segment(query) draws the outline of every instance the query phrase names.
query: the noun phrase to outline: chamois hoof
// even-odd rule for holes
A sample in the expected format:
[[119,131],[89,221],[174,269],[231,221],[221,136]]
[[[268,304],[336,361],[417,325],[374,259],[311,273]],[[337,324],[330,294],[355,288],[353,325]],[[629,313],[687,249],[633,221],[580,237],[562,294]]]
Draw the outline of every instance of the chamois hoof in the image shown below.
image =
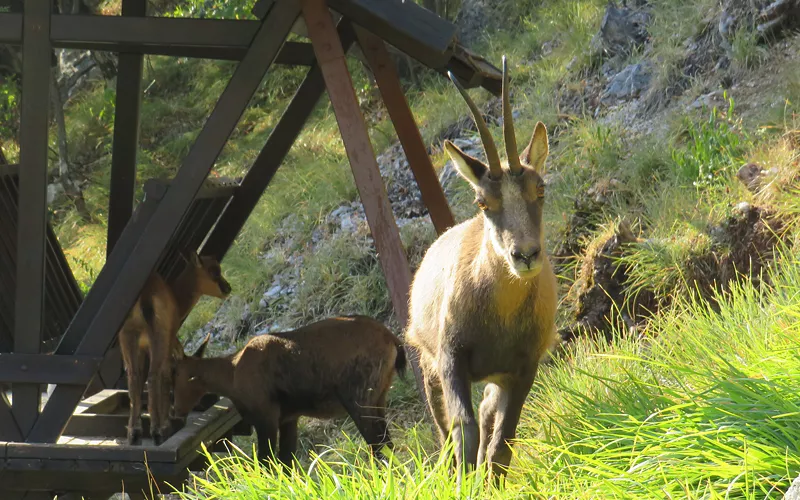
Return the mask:
[[140,445],[142,440],[142,428],[132,428],[134,429],[129,428],[127,435],[127,443],[130,445]]

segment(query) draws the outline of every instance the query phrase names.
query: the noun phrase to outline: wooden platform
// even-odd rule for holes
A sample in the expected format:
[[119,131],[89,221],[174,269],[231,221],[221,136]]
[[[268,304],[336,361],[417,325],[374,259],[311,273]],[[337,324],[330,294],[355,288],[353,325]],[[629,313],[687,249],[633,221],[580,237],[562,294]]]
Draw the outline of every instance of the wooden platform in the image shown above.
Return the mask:
[[[249,434],[249,428],[241,425],[241,418],[229,399],[208,395],[188,417],[185,425],[160,446],[155,446],[149,434],[149,417],[143,414],[144,439],[141,446],[128,445],[125,438],[128,415],[128,396],[126,391],[108,389],[82,401],[76,409],[64,433],[55,444],[0,442],[0,498],[14,497],[12,492],[32,491],[53,492],[63,491],[80,492],[88,498],[108,498],[111,494],[123,491],[131,493],[158,491],[165,493],[172,491],[169,485],[177,485],[188,477],[188,470],[199,470],[206,462],[198,450],[203,442],[210,450],[221,438],[230,437],[237,429],[239,434]],[[153,484],[153,476],[159,479]]]

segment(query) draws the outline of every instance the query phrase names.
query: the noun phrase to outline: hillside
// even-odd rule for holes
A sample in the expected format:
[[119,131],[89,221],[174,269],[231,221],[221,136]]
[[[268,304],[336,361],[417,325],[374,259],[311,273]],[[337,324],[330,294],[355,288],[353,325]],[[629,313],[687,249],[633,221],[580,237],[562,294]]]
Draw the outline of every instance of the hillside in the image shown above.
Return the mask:
[[[800,2],[789,0],[630,0],[614,7],[605,0],[442,1],[456,11],[462,40],[493,62],[508,55],[518,144],[526,143],[537,120],[546,123],[552,141],[546,176],[545,222],[548,251],[557,268],[560,291],[558,326],[564,342],[541,371],[523,414],[510,477],[503,489],[489,492],[478,477],[466,486],[473,498],[781,498],[800,471],[800,356],[800,237]],[[222,266],[235,291],[225,303],[204,298],[180,330],[189,350],[211,331],[213,353],[231,352],[252,336],[287,329],[335,314],[366,314],[384,321],[400,335],[329,101],[324,97]],[[210,470],[181,494],[183,498],[341,497],[346,498],[455,498],[455,481],[436,445],[412,380],[396,381],[389,400],[395,450],[389,470],[373,464],[351,421],[301,421],[301,469],[289,476],[258,468],[250,458],[253,440],[237,440],[231,456],[218,455]],[[73,80],[62,71],[70,185],[58,187],[59,155],[53,154],[52,216],[58,236],[81,285],[88,289],[104,261],[114,82],[96,68]],[[233,63],[147,57],[137,180],[173,175],[231,74]],[[471,189],[455,173],[441,147],[446,138],[479,158],[484,154],[465,104],[449,81],[406,62],[401,68],[407,96],[458,222],[476,215]],[[404,156],[367,72],[357,59],[348,61],[407,253],[414,269],[435,236]],[[215,176],[239,176],[247,169],[294,92],[303,72],[282,67],[270,72],[215,167]],[[246,16],[253,1],[153,2],[166,15]],[[15,159],[17,83],[5,78],[0,89],[0,131],[6,156]],[[481,90],[471,90],[497,138],[500,134],[500,101]],[[115,11],[120,2],[108,0],[96,7]],[[50,142],[58,149],[56,126]]]

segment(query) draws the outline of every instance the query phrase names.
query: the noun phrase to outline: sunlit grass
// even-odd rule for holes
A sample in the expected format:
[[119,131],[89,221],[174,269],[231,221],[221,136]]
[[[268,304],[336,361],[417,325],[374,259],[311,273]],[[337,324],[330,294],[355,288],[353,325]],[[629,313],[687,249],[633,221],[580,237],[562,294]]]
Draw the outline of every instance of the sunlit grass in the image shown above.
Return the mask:
[[[784,249],[783,258],[772,274],[774,288],[757,290],[749,283],[734,285],[714,313],[705,303],[688,296],[679,299],[669,313],[657,317],[642,338],[617,339],[614,348],[602,341],[581,340],[569,349],[567,356],[542,370],[523,414],[510,473],[503,489],[491,490],[478,475],[464,486],[475,496],[498,498],[780,498],[800,469],[800,395],[795,386],[800,374],[799,340],[800,328],[800,261],[796,252]],[[290,474],[264,469],[239,449],[230,456],[214,457],[210,468],[186,486],[183,499],[279,497],[290,494],[299,498],[317,498],[333,495],[340,498],[460,498],[452,475],[434,446],[418,435],[425,422],[405,429],[393,428],[399,443],[390,468],[376,466],[358,437],[302,460],[302,465]]]

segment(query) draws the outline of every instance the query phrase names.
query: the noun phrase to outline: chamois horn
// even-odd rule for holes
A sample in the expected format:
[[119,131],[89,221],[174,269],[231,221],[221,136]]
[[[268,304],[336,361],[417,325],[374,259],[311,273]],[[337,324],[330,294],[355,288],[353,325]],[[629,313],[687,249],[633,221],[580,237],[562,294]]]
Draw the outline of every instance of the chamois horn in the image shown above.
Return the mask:
[[458,81],[452,72],[448,71],[448,76],[454,84],[472,112],[475,123],[480,134],[490,172],[489,173],[491,179],[500,179],[502,176],[502,171],[499,154],[490,132],[478,108]]
[[522,172],[522,167],[517,147],[514,129],[512,112],[509,95],[509,80],[507,68],[507,59],[505,55],[502,58],[502,98],[503,120],[503,129],[505,146],[509,168],[512,173],[517,175]]

